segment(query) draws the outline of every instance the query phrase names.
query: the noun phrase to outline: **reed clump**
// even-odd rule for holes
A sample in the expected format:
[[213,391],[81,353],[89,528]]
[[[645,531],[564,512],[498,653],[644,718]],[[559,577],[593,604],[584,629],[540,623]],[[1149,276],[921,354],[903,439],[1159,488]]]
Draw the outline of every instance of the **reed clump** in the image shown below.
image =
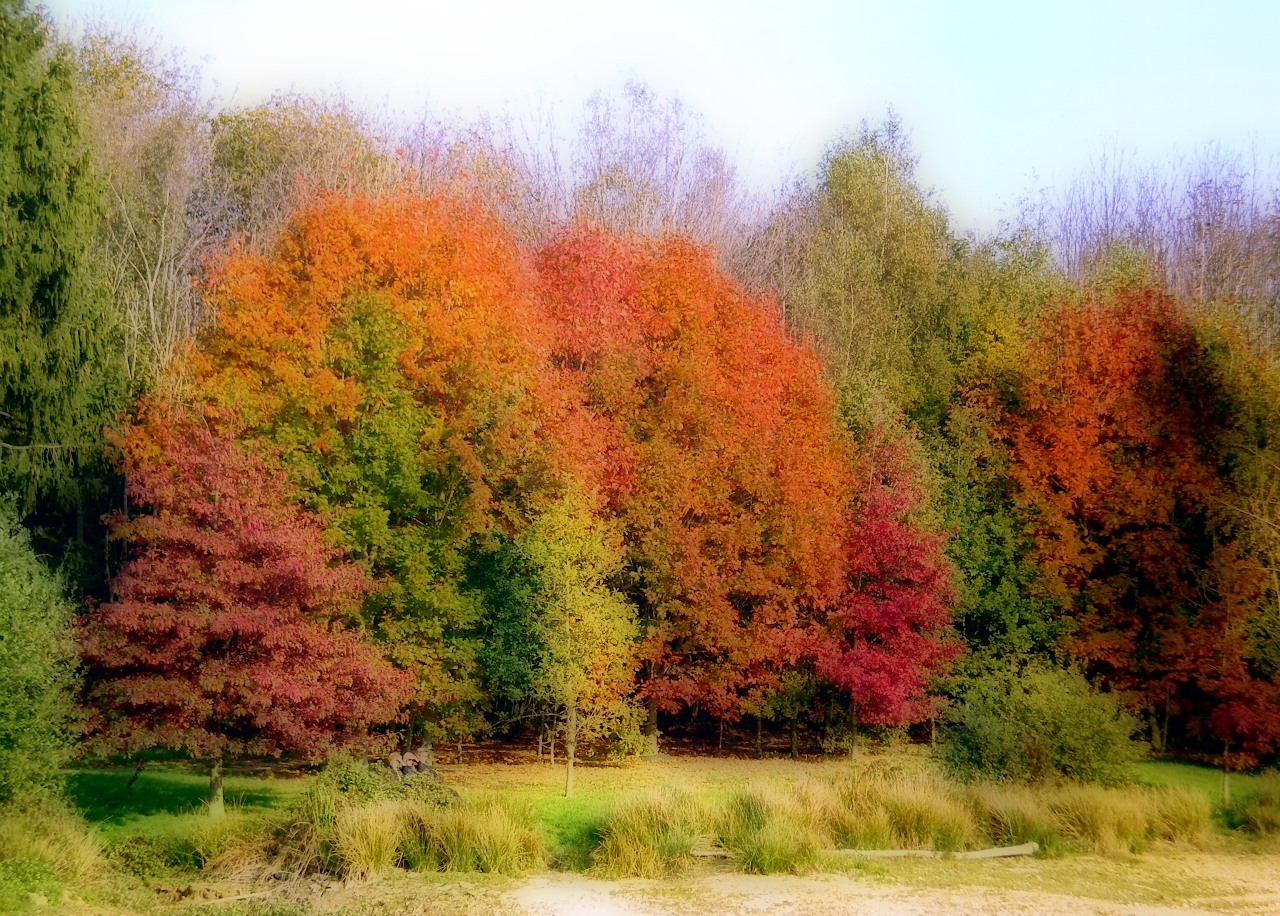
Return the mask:
[[1252,832],[1263,836],[1276,834],[1280,834],[1280,772],[1272,770],[1264,774],[1258,789],[1254,794],[1246,798],[1232,810],[1233,819]]

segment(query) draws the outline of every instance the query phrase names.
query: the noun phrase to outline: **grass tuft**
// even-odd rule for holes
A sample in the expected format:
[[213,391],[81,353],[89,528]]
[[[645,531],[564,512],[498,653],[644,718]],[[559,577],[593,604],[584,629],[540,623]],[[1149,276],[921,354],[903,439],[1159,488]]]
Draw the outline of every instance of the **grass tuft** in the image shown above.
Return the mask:
[[593,860],[598,871],[611,878],[628,877],[657,878],[676,873],[692,862],[692,853],[699,845],[708,843],[710,815],[706,807],[696,796],[677,788],[630,797],[619,803],[606,820]]

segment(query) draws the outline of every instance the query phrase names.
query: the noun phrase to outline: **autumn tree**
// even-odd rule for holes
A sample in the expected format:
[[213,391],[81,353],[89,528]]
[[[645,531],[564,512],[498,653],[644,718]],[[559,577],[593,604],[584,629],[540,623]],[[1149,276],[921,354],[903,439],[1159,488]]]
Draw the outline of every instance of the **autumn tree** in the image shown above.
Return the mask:
[[578,230],[565,234],[541,252],[540,267],[555,327],[550,358],[566,389],[581,392],[566,438],[575,462],[621,525],[632,599],[642,615],[642,693],[650,707],[649,734],[656,743],[656,714],[698,704],[716,716],[736,720],[748,690],[769,685],[802,654],[801,604],[834,594],[840,578],[847,444],[835,429],[832,404],[815,355],[788,339],[772,302],[751,297],[716,269],[711,253],[682,239],[646,240]]
[[198,328],[202,317],[196,275],[210,239],[194,217],[201,186],[208,169],[208,120],[212,103],[201,93],[199,70],[175,54],[164,54],[143,34],[119,30],[101,21],[90,24],[74,47],[74,61],[78,94],[84,104],[89,135],[106,192],[105,216],[95,234],[94,252],[122,329],[123,358],[130,384],[135,391],[151,386]]
[[363,571],[326,543],[321,523],[290,501],[291,486],[281,472],[234,441],[233,430],[153,408],[124,434],[125,474],[134,516],[115,515],[112,534],[129,544],[130,558],[111,583],[112,599],[91,609],[79,631],[85,668],[90,742],[104,751],[132,753],[155,746],[180,749],[211,762],[210,814],[222,814],[222,765],[225,755],[294,753],[310,757],[361,738],[369,724],[393,719],[410,688],[410,677],[391,668],[348,624],[371,585]]
[[[1257,753],[1274,741],[1275,687],[1250,670],[1246,623],[1260,586],[1257,566],[1244,552],[1225,508],[1230,496],[1223,451],[1236,419],[1222,383],[1185,313],[1160,289],[1144,286],[1105,291],[1080,302],[1064,302],[1040,323],[1036,343],[1028,351],[1020,383],[1004,395],[1000,431],[1011,452],[1009,470],[1043,576],[1042,586],[1074,625],[1067,644],[1096,677],[1146,711],[1155,746],[1168,744],[1170,719],[1179,720],[1188,740],[1203,741],[1224,730]],[[1261,714],[1248,723],[1226,711],[1243,704]]]
[[365,561],[379,584],[364,600],[365,619],[394,662],[416,675],[417,690],[410,706],[414,727],[425,726],[429,738],[464,737],[483,727],[484,696],[476,661],[481,607],[478,595],[466,582],[467,564],[492,534],[521,529],[530,511],[525,498],[553,481],[547,458],[554,440],[544,414],[542,320],[529,267],[496,220],[466,201],[404,193],[378,200],[355,196],[322,196],[298,212],[269,253],[233,249],[214,268],[207,295],[220,312],[217,327],[206,332],[184,367],[204,400],[239,414],[246,448],[276,448],[303,501],[323,515],[351,557]]
[[927,531],[913,512],[924,495],[904,443],[882,430],[873,430],[863,444],[850,523],[846,529],[846,583],[841,595],[818,615],[813,632],[815,667],[818,674],[848,696],[851,733],[851,753],[856,751],[858,724],[902,725],[928,717],[925,693],[931,681],[960,650],[951,635],[952,569],[943,552],[943,536]]

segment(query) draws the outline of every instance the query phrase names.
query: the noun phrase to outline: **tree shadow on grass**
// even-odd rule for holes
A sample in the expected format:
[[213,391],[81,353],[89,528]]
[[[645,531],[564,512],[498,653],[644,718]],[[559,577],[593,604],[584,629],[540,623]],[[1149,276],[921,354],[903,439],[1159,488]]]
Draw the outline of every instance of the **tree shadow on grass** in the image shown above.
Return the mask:
[[[199,810],[208,797],[208,776],[193,772],[170,769],[144,769],[132,785],[128,785],[135,772],[132,767],[73,770],[67,774],[68,791],[74,803],[92,823],[120,823],[134,818],[165,814],[188,814]],[[276,807],[282,799],[281,794],[266,786],[238,786],[232,777],[225,788],[225,797],[228,804],[250,807]]]

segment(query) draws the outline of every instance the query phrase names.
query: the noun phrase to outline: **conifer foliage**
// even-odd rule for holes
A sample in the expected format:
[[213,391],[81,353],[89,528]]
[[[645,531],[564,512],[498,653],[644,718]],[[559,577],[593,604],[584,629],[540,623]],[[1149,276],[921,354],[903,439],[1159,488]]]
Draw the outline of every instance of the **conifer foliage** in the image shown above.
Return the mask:
[[85,495],[85,468],[98,462],[103,447],[103,427],[113,422],[124,403],[123,365],[118,356],[117,324],[104,290],[94,284],[87,255],[101,212],[101,192],[74,98],[73,67],[64,48],[50,48],[46,24],[17,0],[0,0],[0,487],[20,496],[24,513],[46,498],[62,508],[76,503]]

